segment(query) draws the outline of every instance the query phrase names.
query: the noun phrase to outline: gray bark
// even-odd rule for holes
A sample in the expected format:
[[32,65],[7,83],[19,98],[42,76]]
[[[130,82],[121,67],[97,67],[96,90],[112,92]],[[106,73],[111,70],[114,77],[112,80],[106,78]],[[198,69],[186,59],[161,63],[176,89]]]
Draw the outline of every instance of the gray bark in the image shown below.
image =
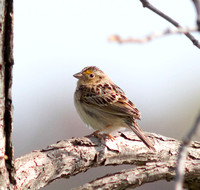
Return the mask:
[[[133,164],[139,166],[134,169],[118,175],[122,175],[122,179],[128,175],[127,182],[122,188],[118,179],[118,182],[112,184],[112,180],[110,182],[102,183],[106,178],[100,179],[94,182],[97,187],[102,184],[120,186],[120,189],[125,189],[127,186],[138,186],[139,184],[146,183],[163,179],[172,180],[175,174],[175,168],[180,142],[174,139],[158,135],[152,134],[148,137],[153,140],[157,151],[155,152],[150,150],[131,132],[124,132],[116,136],[116,140],[114,141],[107,139],[103,142],[95,137],[91,136],[80,138],[76,138],[64,141],[61,141],[44,149],[39,151],[35,151],[20,158],[16,159],[15,164],[17,186],[16,184],[16,189],[39,189],[47,185],[57,178],[68,178],[77,174],[85,171],[93,167],[112,165],[129,164]],[[190,147],[187,162],[185,181],[185,186],[190,187],[191,189],[191,184],[195,187],[199,187],[200,183],[200,142],[193,142]],[[146,171],[146,177],[141,177],[145,175],[144,171]],[[151,173],[154,171],[158,171],[153,174]],[[85,187],[89,187],[87,183]],[[138,183],[138,178],[140,182]]]
[[[141,166],[127,170],[126,170],[100,178],[91,182],[87,183],[80,187],[72,189],[75,190],[82,190],[86,189],[88,190],[99,189],[103,190],[114,189],[126,189],[131,187],[134,188],[140,186],[145,183],[155,182],[156,181],[161,180],[165,180],[170,181],[174,179],[175,175],[176,162],[172,161],[170,161],[166,162],[148,163],[147,165]],[[194,183],[193,180],[194,179],[191,174],[192,172],[193,174],[198,170],[199,172],[200,167],[200,163],[198,160],[197,162],[191,161],[187,161],[186,164],[186,170],[190,171],[190,174],[185,177],[185,187],[189,189],[200,189],[200,180],[198,180],[198,183]]]

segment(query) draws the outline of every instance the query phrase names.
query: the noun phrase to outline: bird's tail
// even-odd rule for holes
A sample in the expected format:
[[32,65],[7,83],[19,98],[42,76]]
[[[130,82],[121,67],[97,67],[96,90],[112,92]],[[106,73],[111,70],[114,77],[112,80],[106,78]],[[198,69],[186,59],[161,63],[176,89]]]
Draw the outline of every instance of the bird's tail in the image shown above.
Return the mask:
[[151,142],[144,134],[139,126],[136,122],[133,122],[133,126],[129,126],[134,133],[139,137],[148,148],[154,150],[152,151],[156,151],[156,150]]

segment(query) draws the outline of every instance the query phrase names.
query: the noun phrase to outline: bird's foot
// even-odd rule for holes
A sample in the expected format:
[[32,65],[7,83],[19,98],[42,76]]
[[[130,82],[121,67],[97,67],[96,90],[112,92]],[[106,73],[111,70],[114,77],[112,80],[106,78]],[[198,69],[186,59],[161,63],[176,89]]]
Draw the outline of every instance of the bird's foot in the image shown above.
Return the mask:
[[105,140],[105,139],[104,135],[113,141],[116,139],[111,135],[106,133],[100,134],[101,131],[99,130],[96,131],[91,134],[93,135],[101,140]]

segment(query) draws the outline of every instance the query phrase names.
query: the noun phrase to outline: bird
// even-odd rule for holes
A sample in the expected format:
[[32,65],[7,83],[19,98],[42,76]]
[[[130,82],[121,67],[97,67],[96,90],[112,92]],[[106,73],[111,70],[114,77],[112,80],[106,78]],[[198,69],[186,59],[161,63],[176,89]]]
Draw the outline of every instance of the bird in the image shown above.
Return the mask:
[[100,132],[107,134],[110,138],[115,139],[109,133],[124,127],[131,129],[148,148],[154,151],[156,151],[153,144],[151,142],[145,135],[136,121],[141,119],[141,113],[132,102],[128,99],[123,90],[112,81],[112,79],[96,66],[88,66],[72,76],[78,79],[76,89],[74,95],[74,103],[77,111],[80,117],[86,125],[96,130],[93,134],[97,134]]

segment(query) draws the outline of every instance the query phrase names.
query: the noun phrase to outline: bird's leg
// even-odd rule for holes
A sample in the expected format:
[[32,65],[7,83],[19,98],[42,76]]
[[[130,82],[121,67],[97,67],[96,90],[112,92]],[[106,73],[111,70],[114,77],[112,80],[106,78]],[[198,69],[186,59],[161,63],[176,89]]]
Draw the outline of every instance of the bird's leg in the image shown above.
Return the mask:
[[97,130],[95,131],[91,134],[100,139],[102,139],[102,135],[98,134],[100,133],[100,130]]
[[[114,141],[115,139],[112,135],[105,133],[106,136],[110,138],[110,139]],[[105,128],[113,127],[112,126],[112,125],[106,125]]]
[[[105,141],[105,137],[102,136],[104,135],[100,134],[101,131],[100,130],[96,130],[96,131],[91,134],[96,137],[102,141]],[[107,135],[106,133],[105,135]]]
[[[91,134],[93,135],[100,139],[103,139],[102,135],[98,133],[102,132],[100,131],[102,130],[97,130]],[[110,139],[114,141],[115,139],[112,135],[105,133],[104,132],[105,136],[106,136],[110,138]],[[113,127],[111,125],[106,125],[105,128]]]

